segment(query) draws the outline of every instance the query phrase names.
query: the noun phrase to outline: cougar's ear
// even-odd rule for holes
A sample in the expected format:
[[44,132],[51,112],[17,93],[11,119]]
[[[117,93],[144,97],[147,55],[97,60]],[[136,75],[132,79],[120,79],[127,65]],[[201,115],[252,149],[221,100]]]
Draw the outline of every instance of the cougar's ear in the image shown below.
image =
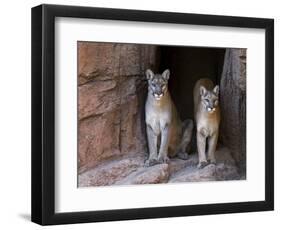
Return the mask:
[[166,69],[162,74],[163,77],[167,82],[170,76],[170,72],[169,69]]
[[200,95],[202,96],[206,95],[207,91],[205,87],[204,86],[200,86]]
[[146,71],[146,76],[147,80],[151,80],[153,78],[154,74],[152,70],[148,69]]
[[219,87],[220,86],[216,85],[213,90],[213,91],[218,97],[219,93]]

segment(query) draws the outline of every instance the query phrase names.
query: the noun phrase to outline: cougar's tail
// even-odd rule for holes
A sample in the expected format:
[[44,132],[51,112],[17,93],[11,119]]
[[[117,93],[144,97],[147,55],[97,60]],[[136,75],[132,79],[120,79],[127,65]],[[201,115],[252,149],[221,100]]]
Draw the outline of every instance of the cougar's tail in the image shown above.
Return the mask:
[[188,154],[191,144],[191,142],[193,133],[194,123],[193,125],[193,120],[189,119],[187,119],[183,122],[182,127],[183,132],[180,146],[179,151],[182,152],[187,152]]

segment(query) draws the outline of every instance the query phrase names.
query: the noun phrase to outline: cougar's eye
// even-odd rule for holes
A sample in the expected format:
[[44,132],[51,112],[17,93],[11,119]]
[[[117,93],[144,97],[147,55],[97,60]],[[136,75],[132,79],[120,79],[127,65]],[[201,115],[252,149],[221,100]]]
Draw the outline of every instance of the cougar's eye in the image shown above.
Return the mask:
[[209,99],[205,99],[206,102],[209,103]]

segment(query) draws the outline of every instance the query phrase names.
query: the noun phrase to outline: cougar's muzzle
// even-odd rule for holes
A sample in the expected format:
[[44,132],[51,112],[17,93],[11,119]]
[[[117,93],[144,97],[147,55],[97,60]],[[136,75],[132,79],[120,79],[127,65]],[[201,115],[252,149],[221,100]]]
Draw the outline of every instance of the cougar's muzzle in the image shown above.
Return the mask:
[[216,110],[216,108],[214,107],[208,107],[207,110],[209,113],[215,112]]
[[156,86],[153,92],[153,96],[154,96],[156,100],[160,100],[164,95],[164,93],[161,87],[160,86]]

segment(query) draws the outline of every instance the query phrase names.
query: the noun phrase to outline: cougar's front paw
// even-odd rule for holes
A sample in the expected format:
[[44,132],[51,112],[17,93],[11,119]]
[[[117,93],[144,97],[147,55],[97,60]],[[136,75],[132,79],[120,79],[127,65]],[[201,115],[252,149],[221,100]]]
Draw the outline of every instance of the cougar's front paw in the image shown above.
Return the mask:
[[147,167],[155,165],[158,163],[157,159],[153,158],[150,158],[146,160],[144,166]]
[[201,169],[205,167],[208,163],[207,161],[203,161],[199,162],[199,164],[197,166],[198,169]]
[[208,159],[208,163],[216,165],[216,159]]
[[158,158],[158,163],[160,164],[164,164],[164,163],[168,164],[170,160],[168,156],[163,156]]

